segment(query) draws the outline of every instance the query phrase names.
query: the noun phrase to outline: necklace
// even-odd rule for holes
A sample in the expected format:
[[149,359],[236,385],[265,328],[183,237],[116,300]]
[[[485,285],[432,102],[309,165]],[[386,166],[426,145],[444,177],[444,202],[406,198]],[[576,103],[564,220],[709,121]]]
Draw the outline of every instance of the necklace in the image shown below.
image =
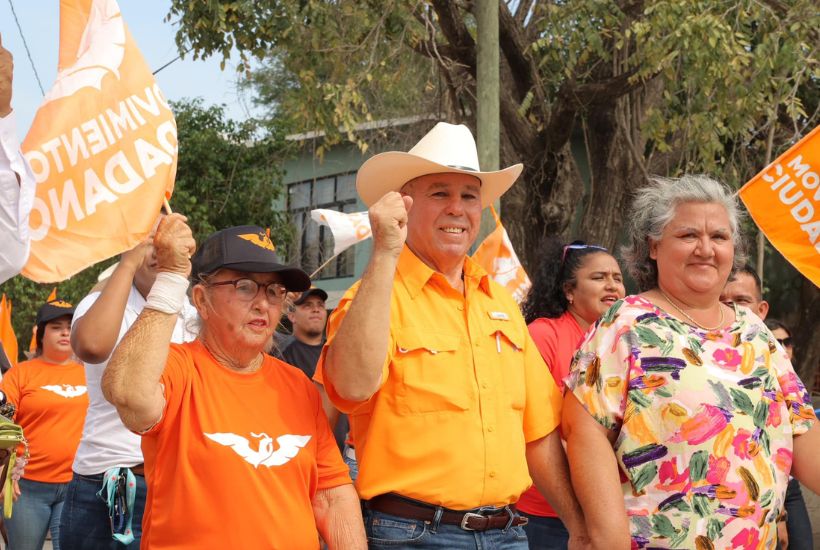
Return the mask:
[[665,292],[658,286],[658,290],[667,301],[669,303],[692,324],[704,330],[711,332],[721,328],[724,322],[724,312],[722,307],[720,307],[720,319],[718,325],[714,327],[708,327],[703,325],[695,320],[681,308],[677,306]]

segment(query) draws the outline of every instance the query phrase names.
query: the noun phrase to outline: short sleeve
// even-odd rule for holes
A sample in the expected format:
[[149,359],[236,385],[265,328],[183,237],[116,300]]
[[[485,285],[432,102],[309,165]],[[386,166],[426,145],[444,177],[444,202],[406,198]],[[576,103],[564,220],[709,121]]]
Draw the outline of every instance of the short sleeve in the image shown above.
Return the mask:
[[[327,393],[328,397],[335,407],[344,413],[349,414],[359,412],[372,402],[377,392],[367,400],[359,402],[347,400],[341,397],[337,392],[331,381],[327,379],[324,372],[326,359],[329,348],[333,345],[336,334],[351,305],[359,286],[359,282],[349,289],[340,301],[338,307],[331,313],[327,327],[327,341],[322,350],[314,373],[313,380],[322,385]],[[389,373],[389,367],[395,347],[395,342],[391,329],[385,361],[382,366],[382,385],[387,380]]]
[[154,426],[138,435],[158,434],[169,419],[175,417],[180,407],[184,388],[188,382],[190,370],[193,363],[193,357],[187,346],[172,343],[170,346],[165,368],[160,378],[165,404],[160,418]]
[[546,436],[558,427],[561,419],[562,397],[561,393],[553,378],[549,374],[543,359],[530,334],[526,333],[524,352],[526,379],[526,405],[524,410],[523,427],[525,439],[528,443]]
[[328,421],[321,404],[321,399],[314,385],[306,380],[306,385],[309,386],[309,394],[314,406],[316,421],[317,445],[316,455],[318,474],[318,480],[317,491],[352,483],[349,473],[349,469],[342,459]]
[[85,315],[91,307],[97,300],[101,294],[100,292],[93,292],[84,297],[79,303],[76,307],[72,319],[72,328],[76,321]]
[[588,333],[576,354],[570,368],[570,374],[565,380],[566,388],[571,391],[582,405],[597,422],[609,430],[619,430],[623,421],[626,405],[626,391],[630,371],[634,361],[629,343],[634,336],[630,325],[631,319],[625,319],[622,315],[613,323],[605,325],[599,321],[593,330]]
[[[542,319],[537,319],[528,325],[528,330],[533,341],[545,363],[555,379],[561,373],[556,360],[557,350],[556,348],[557,336],[554,329]],[[562,381],[556,379],[556,384],[560,386]]]
[[783,395],[784,402],[789,412],[789,417],[794,435],[800,435],[807,432],[816,420],[811,398],[803,383],[794,371],[793,367],[786,353],[773,336],[769,333],[770,343],[770,349],[774,348],[771,358],[771,365],[774,370]]

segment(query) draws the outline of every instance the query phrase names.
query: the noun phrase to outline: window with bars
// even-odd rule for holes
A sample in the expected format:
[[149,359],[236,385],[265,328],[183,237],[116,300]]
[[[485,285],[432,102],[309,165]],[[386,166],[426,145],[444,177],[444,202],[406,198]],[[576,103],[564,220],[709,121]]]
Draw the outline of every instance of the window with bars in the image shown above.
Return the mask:
[[[301,267],[310,274],[331,258],[333,251],[333,237],[328,226],[321,226],[311,219],[310,211],[317,208],[329,209],[344,212],[355,212],[356,205],[355,173],[346,173],[294,183],[288,186],[288,211],[295,229],[295,250],[298,250]],[[343,252],[327,264],[314,279],[321,279],[354,276],[354,252],[352,248]]]

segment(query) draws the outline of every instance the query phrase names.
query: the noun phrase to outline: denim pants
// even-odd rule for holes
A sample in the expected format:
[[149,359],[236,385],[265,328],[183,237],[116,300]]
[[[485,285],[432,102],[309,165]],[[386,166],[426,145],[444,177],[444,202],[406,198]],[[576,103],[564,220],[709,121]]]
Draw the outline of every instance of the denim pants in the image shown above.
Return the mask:
[[72,480],[68,485],[60,527],[60,545],[62,550],[138,550],[140,546],[143,514],[147,490],[144,476],[135,476],[137,484],[133,513],[132,527],[135,539],[132,543],[126,546],[112,539],[111,525],[107,504],[96,494],[102,488],[102,475],[92,476],[83,476],[75,472]]
[[21,491],[21,495],[13,505],[12,517],[5,519],[5,523],[9,538],[9,548],[16,550],[42,550],[47,532],[51,531],[54,549],[59,550],[59,529],[60,519],[67,487],[67,483],[51,483],[20,479],[19,484]]
[[475,531],[463,530],[459,526],[404,518],[364,508],[363,512],[369,549],[391,549],[395,550],[408,549],[471,550],[528,550],[526,534],[521,526],[510,527],[509,529],[492,529],[484,531]]
[[566,528],[560,519],[556,517],[537,516],[519,512],[523,516],[529,519],[528,525],[523,526],[528,538],[529,546],[529,550],[564,550],[568,549],[569,534]]
[[813,550],[813,542],[812,527],[809,516],[798,479],[791,478],[788,484],[785,500],[785,506],[787,513],[787,528],[789,540],[788,546],[789,550]]

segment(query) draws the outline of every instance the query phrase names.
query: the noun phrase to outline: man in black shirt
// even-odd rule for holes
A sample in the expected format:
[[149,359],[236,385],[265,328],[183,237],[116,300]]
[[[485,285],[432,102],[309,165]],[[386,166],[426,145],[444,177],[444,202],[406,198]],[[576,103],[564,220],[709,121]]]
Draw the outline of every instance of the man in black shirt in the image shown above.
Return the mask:
[[301,369],[308,377],[312,378],[323,346],[325,342],[324,332],[327,319],[327,312],[325,302],[328,296],[324,290],[314,287],[305,292],[293,302],[293,306],[288,313],[288,317],[292,325],[293,333],[293,339],[282,349],[282,355],[285,361]]

